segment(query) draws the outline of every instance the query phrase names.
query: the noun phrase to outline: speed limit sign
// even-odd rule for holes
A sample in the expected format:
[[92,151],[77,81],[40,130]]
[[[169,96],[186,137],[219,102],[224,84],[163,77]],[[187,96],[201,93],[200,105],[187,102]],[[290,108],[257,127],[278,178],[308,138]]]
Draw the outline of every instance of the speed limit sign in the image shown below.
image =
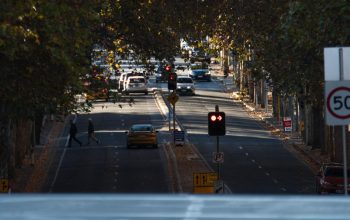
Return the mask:
[[326,123],[328,125],[346,125],[350,124],[350,79],[345,81],[326,81],[325,87],[325,91]]

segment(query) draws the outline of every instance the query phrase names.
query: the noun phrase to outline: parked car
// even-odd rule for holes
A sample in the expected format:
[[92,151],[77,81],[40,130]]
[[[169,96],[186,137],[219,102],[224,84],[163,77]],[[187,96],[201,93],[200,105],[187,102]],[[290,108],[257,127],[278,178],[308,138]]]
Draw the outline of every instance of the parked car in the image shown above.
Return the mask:
[[128,131],[126,131],[127,136],[126,145],[127,148],[131,148],[133,146],[139,147],[140,146],[153,146],[151,147],[156,148],[158,147],[158,143],[157,134],[158,133],[151,124],[133,124]]
[[209,69],[194,69],[196,70],[192,70],[189,75],[192,79],[197,80],[202,80],[210,82],[211,80],[211,75]]
[[148,92],[148,89],[147,82],[145,78],[146,77],[140,76],[131,76],[127,79],[123,93],[127,94],[132,93],[145,93],[147,96]]
[[[344,181],[343,164],[337,163],[326,163],[321,166],[321,167],[316,177],[316,189],[317,193],[324,194],[336,193],[337,194],[343,194],[344,192]],[[350,183],[350,172],[349,168],[347,172],[348,174],[348,183]]]
[[190,95],[195,95],[195,88],[194,83],[191,77],[185,76],[179,76],[177,79],[177,87],[176,92],[181,95],[181,94]]

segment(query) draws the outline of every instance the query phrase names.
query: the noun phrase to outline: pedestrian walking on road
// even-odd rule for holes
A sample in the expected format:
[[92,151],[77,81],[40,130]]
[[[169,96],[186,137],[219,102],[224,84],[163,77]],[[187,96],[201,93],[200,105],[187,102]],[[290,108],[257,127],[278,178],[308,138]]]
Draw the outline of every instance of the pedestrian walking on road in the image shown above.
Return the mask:
[[71,143],[73,138],[77,143],[79,143],[80,146],[82,146],[82,142],[77,139],[76,136],[77,132],[78,132],[75,122],[72,120],[70,120],[70,134],[68,147],[71,147]]
[[89,118],[88,123],[88,143],[86,144],[90,144],[90,139],[93,139],[97,144],[101,142],[96,138],[95,133],[94,126],[91,118]]

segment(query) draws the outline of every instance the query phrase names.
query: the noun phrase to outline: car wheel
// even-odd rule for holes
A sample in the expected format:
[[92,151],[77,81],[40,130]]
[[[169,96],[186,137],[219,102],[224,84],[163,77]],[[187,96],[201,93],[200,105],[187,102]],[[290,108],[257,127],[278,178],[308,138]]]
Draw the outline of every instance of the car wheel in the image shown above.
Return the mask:
[[156,84],[157,83],[160,81],[156,80]]
[[158,144],[155,144],[151,147],[155,148],[158,148]]
[[148,95],[148,91],[144,93],[146,94],[144,95]]

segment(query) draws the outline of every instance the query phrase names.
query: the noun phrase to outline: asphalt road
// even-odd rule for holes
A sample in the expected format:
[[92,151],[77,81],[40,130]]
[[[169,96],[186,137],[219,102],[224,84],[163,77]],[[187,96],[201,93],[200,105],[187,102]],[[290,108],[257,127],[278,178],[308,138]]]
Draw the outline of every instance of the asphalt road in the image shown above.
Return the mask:
[[[77,124],[79,131],[78,137],[85,144],[81,147],[75,142],[71,148],[65,148],[68,132],[67,127],[51,166],[49,176],[42,192],[78,192],[153,193],[167,193],[171,192],[170,176],[168,178],[166,153],[162,145],[157,149],[125,149],[125,131],[132,123],[152,123],[159,131],[159,143],[169,142],[168,124],[160,113],[153,96],[154,95],[133,95],[135,103],[126,103],[117,104],[101,102],[95,104],[93,111],[89,114],[78,115]],[[224,91],[223,84],[215,78],[212,82],[196,82],[196,96],[181,96],[176,104],[176,111],[178,119],[186,129],[189,139],[197,148],[203,157],[215,172],[218,164],[213,163],[213,153],[217,151],[216,137],[207,136],[207,112],[215,110],[215,105],[219,105],[220,111],[226,112],[226,127],[227,135],[219,138],[219,151],[224,153],[224,161],[220,167],[220,176],[232,193],[241,194],[311,194],[315,192],[314,185],[314,175],[304,163],[300,161],[284,148],[281,141],[272,135],[246,113],[239,104],[233,102]],[[100,144],[86,145],[87,137],[87,123],[89,116],[93,119],[97,137],[101,140]],[[157,87],[167,92],[166,83],[155,84],[151,79],[150,87]],[[188,74],[185,70],[179,74]]]
[[[91,113],[79,115],[77,118],[78,133],[77,138],[83,142],[83,147],[73,141],[72,148],[65,148],[69,126],[67,127],[51,167],[49,175],[43,190],[45,192],[82,192],[93,193],[98,192],[109,193],[113,192],[120,193],[165,193],[171,190],[167,171],[166,160],[162,145],[166,140],[166,133],[160,132],[159,137],[160,148],[156,149],[149,148],[131,149],[126,149],[126,136],[125,132],[132,123],[152,123],[158,130],[165,126],[164,120],[156,106],[154,99],[152,95],[142,95],[135,94],[133,103],[128,102],[117,104],[101,102],[95,104]],[[97,139],[98,137],[101,141],[100,145],[95,143],[87,145],[87,123],[90,116],[94,122]]]
[[199,151],[214,171],[218,171],[217,164],[213,162],[213,153],[217,151],[217,141],[216,137],[209,137],[207,131],[207,115],[209,111],[215,111],[215,105],[219,105],[220,111],[226,112],[226,136],[219,137],[219,151],[224,153],[224,161],[220,167],[220,176],[233,193],[244,194],[310,194],[315,192],[314,183],[314,176],[311,170],[302,162],[298,160],[288,151],[283,146],[281,141],[272,135],[255,120],[250,117],[242,108],[239,104],[235,103],[229,98],[228,94],[223,93],[224,88],[222,82],[214,80],[213,82],[196,82],[196,96],[181,96],[176,105],[176,110],[178,119],[186,129],[190,141],[195,144]]

